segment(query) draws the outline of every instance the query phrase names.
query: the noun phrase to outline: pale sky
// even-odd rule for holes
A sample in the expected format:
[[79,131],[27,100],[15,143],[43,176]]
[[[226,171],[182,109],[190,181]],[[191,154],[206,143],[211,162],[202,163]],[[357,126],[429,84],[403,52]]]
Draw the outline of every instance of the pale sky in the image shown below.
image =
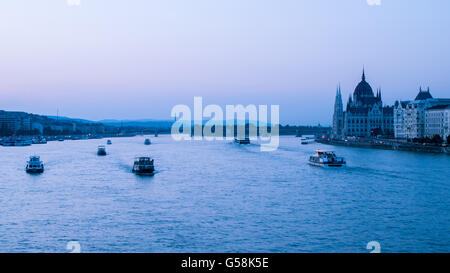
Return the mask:
[[280,121],[284,124],[331,124],[336,85],[341,84],[345,102],[359,81],[364,65],[368,81],[374,89],[381,87],[385,103],[393,104],[396,99],[406,100],[414,98],[420,86],[429,86],[434,97],[450,97],[450,0],[381,0],[381,5],[370,5],[368,0],[106,0],[80,0],[80,5],[69,6],[66,0],[2,0],[0,11],[0,109],[55,115],[58,107],[61,115],[95,120],[108,119],[138,119],[142,118],[169,119],[172,107],[179,103],[193,105],[193,96],[203,96],[204,104],[280,104]]

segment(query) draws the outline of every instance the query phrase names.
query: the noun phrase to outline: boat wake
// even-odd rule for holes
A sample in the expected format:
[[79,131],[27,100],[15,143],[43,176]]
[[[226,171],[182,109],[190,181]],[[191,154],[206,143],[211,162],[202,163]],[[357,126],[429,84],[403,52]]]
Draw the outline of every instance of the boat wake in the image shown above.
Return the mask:
[[363,167],[347,166],[344,170],[349,173],[356,173],[354,172],[360,173],[365,176],[371,176],[387,178],[386,177],[397,179],[400,179],[410,181],[410,178],[407,177],[403,175],[400,175],[400,172],[397,173],[392,171],[381,170],[372,168]]

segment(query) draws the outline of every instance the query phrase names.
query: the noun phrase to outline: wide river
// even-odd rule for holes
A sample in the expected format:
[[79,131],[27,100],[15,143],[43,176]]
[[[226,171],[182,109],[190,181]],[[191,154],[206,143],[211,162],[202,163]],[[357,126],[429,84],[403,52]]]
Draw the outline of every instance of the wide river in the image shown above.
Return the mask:
[[[272,152],[262,152],[257,144],[239,146],[229,141],[175,141],[169,136],[151,137],[152,146],[143,145],[144,137],[124,138],[113,138],[106,157],[96,156],[97,145],[106,143],[105,139],[56,142],[26,147],[0,147],[0,252],[67,252],[66,247],[69,241],[78,241],[82,252],[370,252],[366,248],[369,241],[378,241],[382,252],[450,252],[450,156],[442,155],[328,146],[320,144],[301,145],[297,137],[281,137],[279,150]],[[317,148],[332,150],[347,159],[348,167],[340,169],[326,169],[307,165],[308,156]],[[138,177],[131,172],[134,156],[151,155],[155,160],[156,174],[152,177]],[[23,171],[28,157],[34,154],[40,155],[47,169],[40,175],[30,175]]]

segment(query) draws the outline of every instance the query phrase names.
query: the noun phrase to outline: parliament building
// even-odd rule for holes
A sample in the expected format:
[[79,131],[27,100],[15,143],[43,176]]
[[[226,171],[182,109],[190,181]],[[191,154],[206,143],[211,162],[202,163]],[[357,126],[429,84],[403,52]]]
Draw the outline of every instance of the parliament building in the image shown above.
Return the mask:
[[344,112],[342,100],[341,87],[339,86],[337,90],[334,107],[333,122],[332,137],[336,139],[342,139],[349,136],[361,137],[365,137],[381,135],[386,136],[393,136],[394,132],[394,127],[393,106],[384,106],[381,97],[381,90],[377,90],[376,96],[367,80],[363,69],[362,80],[356,87],[353,93],[349,98]]

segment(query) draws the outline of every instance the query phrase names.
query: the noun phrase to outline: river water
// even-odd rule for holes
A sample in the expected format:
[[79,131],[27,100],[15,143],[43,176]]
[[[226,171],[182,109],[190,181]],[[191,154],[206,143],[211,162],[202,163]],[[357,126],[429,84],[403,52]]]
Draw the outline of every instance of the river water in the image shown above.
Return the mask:
[[[450,156],[442,155],[328,146],[320,144],[300,145],[298,137],[281,137],[279,150],[272,152],[262,152],[257,144],[239,145],[226,141],[175,141],[169,136],[160,135],[148,146],[143,145],[145,137],[113,138],[106,157],[98,157],[96,153],[97,145],[106,143],[106,139],[56,142],[26,147],[0,147],[0,252],[67,252],[66,248],[68,241],[78,241],[82,252],[370,252],[365,247],[370,240],[379,242],[382,252],[450,252]],[[324,169],[306,164],[309,156],[317,148],[332,150],[347,159],[348,167],[341,169]],[[151,155],[155,160],[156,174],[152,177],[138,177],[131,172],[134,156]],[[40,175],[29,175],[23,170],[28,157],[34,154],[40,155],[47,169]]]

